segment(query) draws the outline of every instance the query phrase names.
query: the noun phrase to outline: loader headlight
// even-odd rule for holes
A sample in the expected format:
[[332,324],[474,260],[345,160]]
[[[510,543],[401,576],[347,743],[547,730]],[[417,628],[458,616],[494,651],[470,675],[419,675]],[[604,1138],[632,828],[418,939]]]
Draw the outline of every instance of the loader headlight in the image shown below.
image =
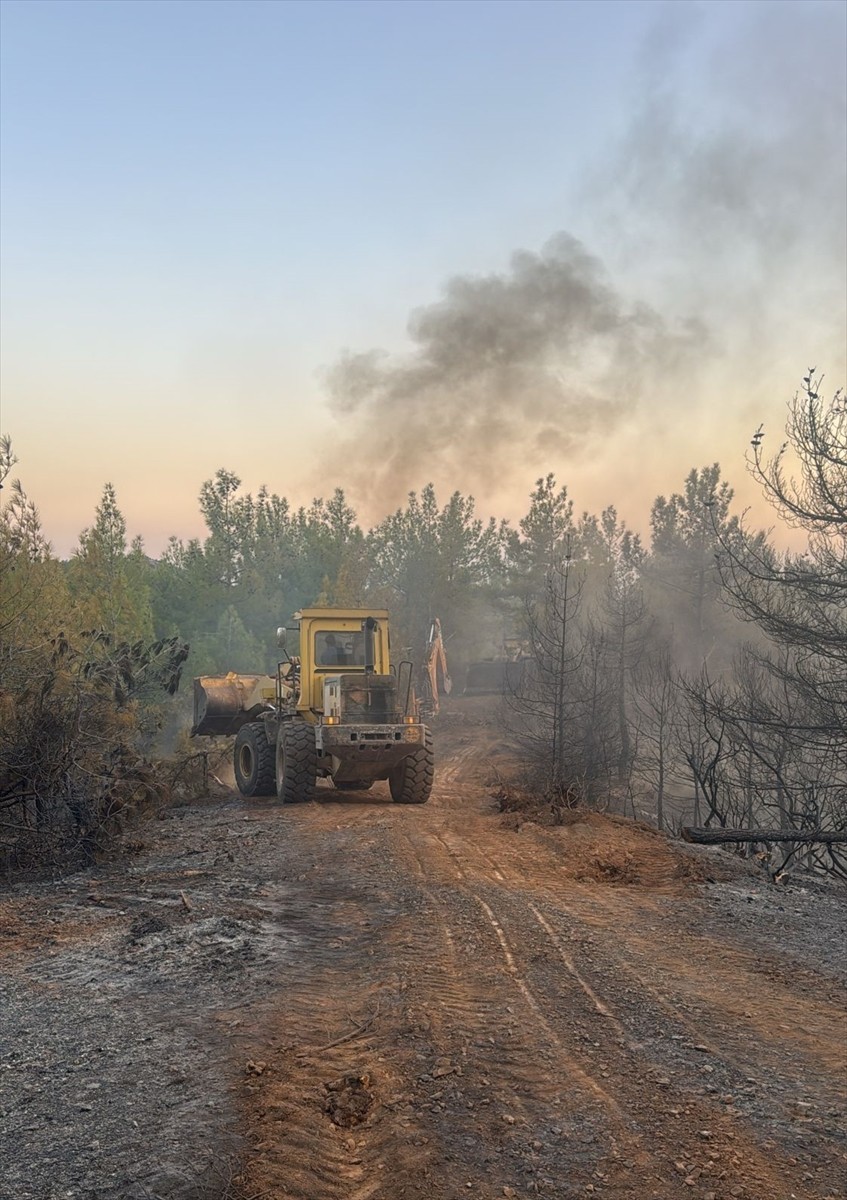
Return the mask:
[[324,724],[329,725],[339,725],[339,717],[335,715],[324,716]]
[[416,723],[416,717],[413,715],[406,715],[404,719],[406,725],[411,725]]

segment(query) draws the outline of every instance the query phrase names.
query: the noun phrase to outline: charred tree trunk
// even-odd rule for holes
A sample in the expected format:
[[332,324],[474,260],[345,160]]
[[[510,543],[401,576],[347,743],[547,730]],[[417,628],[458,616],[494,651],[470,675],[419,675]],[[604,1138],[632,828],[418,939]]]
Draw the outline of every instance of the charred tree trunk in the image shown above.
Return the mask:
[[715,829],[700,827],[682,827],[681,836],[685,841],[701,844],[725,844],[749,842],[764,843],[793,843],[833,845],[847,844],[847,830],[833,831],[814,830],[794,831],[767,829]]

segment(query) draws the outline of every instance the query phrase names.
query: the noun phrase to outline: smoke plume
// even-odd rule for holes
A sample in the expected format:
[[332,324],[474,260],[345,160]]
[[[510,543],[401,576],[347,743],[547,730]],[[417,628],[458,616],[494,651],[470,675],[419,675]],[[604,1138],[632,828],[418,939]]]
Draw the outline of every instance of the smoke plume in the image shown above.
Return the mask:
[[742,450],[760,421],[777,436],[786,401],[809,366],[823,367],[835,388],[843,382],[847,189],[845,166],[845,7],[813,3],[737,6],[729,23],[704,18],[715,11],[674,5],[664,9],[642,51],[627,129],[580,176],[586,182],[570,212],[602,259],[566,232],[555,235],[539,252],[517,251],[505,273],[451,278],[440,300],[412,313],[408,327],[411,349],[399,358],[376,351],[344,354],[328,374],[331,404],[349,438],[345,462],[362,462],[362,472],[344,477],[362,503],[382,512],[428,480],[492,500],[528,490],[533,479],[550,470],[579,486],[579,501],[644,512],[658,490],[677,485],[690,467],[721,458],[746,503]]
[[359,450],[368,468],[356,483],[378,493],[383,505],[399,502],[409,488],[432,478],[460,480],[464,492],[519,477],[524,484],[535,465],[559,460],[595,439],[605,437],[631,407],[649,374],[686,356],[703,331],[689,326],[672,332],[652,309],[630,303],[614,288],[601,263],[572,236],[560,232],[537,253],[521,250],[512,255],[509,272],[478,277],[456,276],[447,283],[442,300],[413,312],[407,327],[413,350],[398,360],[378,351],[342,355],[328,375],[333,410],[355,423],[350,455]]

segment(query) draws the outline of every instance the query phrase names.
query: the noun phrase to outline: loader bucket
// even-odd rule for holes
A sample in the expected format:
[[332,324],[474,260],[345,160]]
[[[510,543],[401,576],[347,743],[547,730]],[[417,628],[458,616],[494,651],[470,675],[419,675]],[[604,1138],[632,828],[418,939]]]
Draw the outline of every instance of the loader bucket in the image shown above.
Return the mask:
[[235,734],[245,724],[254,719],[260,713],[272,707],[275,694],[275,682],[271,677],[263,675],[240,675],[231,672],[225,676],[203,676],[194,679],[194,721],[190,736],[223,736]]

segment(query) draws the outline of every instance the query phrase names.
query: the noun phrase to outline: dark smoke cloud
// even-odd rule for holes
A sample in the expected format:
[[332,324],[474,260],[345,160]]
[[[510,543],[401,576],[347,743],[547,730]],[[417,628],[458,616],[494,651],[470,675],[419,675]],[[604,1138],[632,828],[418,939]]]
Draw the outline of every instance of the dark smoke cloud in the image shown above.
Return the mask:
[[411,314],[408,331],[414,349],[398,360],[377,351],[343,355],[327,375],[334,411],[356,423],[351,455],[358,449],[367,465],[368,491],[384,505],[400,502],[407,490],[432,478],[456,480],[465,492],[519,478],[522,484],[595,437],[607,435],[633,403],[647,375],[678,362],[704,334],[691,326],[672,331],[646,305],[630,303],[614,288],[601,263],[572,236],[560,232],[537,253],[516,251],[508,272],[478,277],[456,276],[446,284],[443,299]]
[[[633,445],[646,470],[629,482],[631,503],[649,504],[656,474],[677,454],[679,473],[705,460],[725,459],[735,481],[746,429],[781,420],[783,405],[808,365],[824,365],[835,387],[844,381],[847,161],[845,157],[845,5],[809,2],[736,6],[732,22],[710,21],[711,7],[667,5],[642,49],[638,90],[631,96],[629,128],[590,171],[577,210],[591,246],[601,247],[604,262],[568,233],[557,234],[537,253],[518,251],[505,273],[451,279],[440,300],[411,314],[409,352],[399,359],[378,351],[343,355],[328,374],[331,402],[349,440],[347,457],[364,465],[344,482],[381,513],[428,480],[488,497],[518,487],[523,495],[535,477],[549,470],[586,482],[602,438],[606,471],[631,470]],[[625,501],[608,478],[601,503]]]

